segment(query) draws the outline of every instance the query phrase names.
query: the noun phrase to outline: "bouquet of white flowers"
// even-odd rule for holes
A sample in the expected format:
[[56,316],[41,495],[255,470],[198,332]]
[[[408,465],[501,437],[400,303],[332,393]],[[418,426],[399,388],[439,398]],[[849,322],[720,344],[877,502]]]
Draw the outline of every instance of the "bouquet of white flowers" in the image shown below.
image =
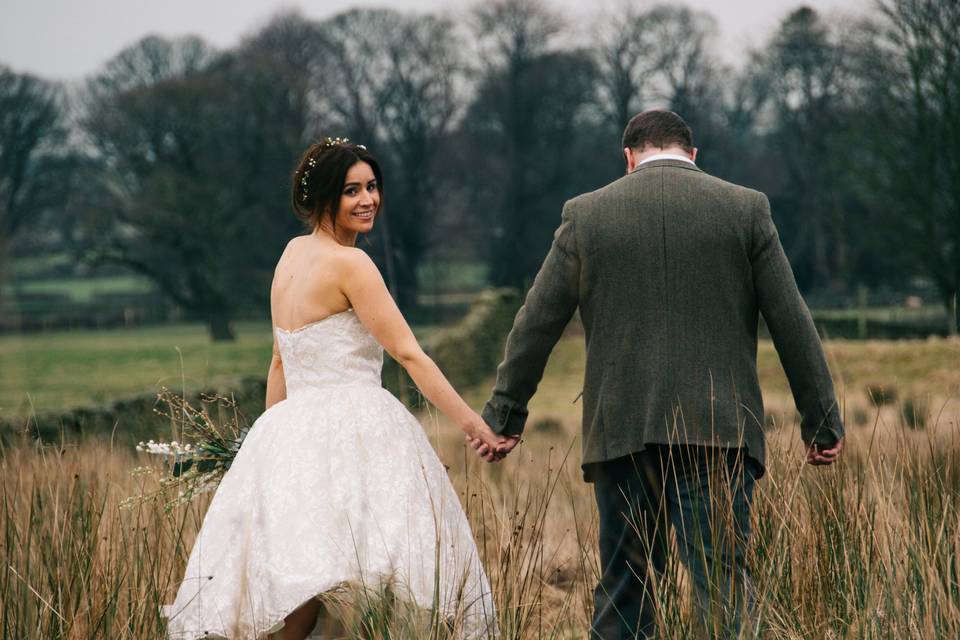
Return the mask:
[[[216,488],[233,461],[249,428],[240,424],[244,421],[232,399],[219,395],[202,395],[200,408],[194,406],[182,396],[163,388],[158,395],[156,412],[171,419],[182,439],[168,442],[149,440],[138,444],[136,450],[167,458],[165,474],[160,478],[158,487],[127,498],[120,506],[130,508],[148,501],[163,500],[165,509],[169,511],[178,505],[187,503],[196,496]],[[154,473],[157,468],[141,466],[134,469],[130,475],[142,476]],[[211,408],[217,408],[220,423],[211,416]],[[175,489],[175,497],[169,497]]]

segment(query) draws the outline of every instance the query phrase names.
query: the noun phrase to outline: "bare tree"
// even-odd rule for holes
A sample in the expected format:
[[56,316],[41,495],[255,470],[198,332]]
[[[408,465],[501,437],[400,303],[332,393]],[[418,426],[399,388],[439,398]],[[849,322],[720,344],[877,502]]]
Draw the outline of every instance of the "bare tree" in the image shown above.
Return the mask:
[[463,123],[472,141],[474,170],[479,194],[476,205],[489,221],[492,242],[488,254],[491,278],[495,284],[523,288],[537,271],[546,252],[563,200],[583,190],[578,170],[578,158],[572,152],[581,133],[582,113],[595,94],[593,57],[586,51],[555,50],[553,41],[564,25],[558,16],[537,0],[505,0],[476,6],[473,20],[484,62],[476,97]]
[[605,18],[599,29],[594,47],[598,69],[597,80],[601,110],[612,132],[619,133],[633,115],[646,108],[665,107],[677,112],[692,126],[698,145],[704,149],[701,160],[708,169],[723,169],[727,164],[718,152],[729,145],[731,121],[727,117],[729,96],[723,90],[723,82],[735,87],[731,73],[717,62],[713,47],[717,30],[715,19],[709,14],[671,5],[658,4],[642,9],[627,4],[613,19]]
[[169,40],[156,36],[147,36],[133,46],[127,47],[106,63],[104,70],[89,83],[88,92],[97,95],[113,95],[138,88],[148,87],[169,79],[179,77],[200,71],[208,65],[216,53],[198,37],[186,37]]
[[473,14],[473,28],[481,39],[480,46],[483,61],[488,68],[507,66],[513,73],[520,73],[523,67],[547,51],[555,38],[564,29],[564,22],[560,14],[554,12],[543,0],[500,0],[496,2],[476,5]]
[[[290,171],[302,143],[304,122],[303,98],[297,96],[298,87],[286,84],[286,66],[259,54],[255,37],[238,53],[208,57],[206,66],[177,66],[184,55],[181,45],[194,52],[194,41],[172,41],[161,44],[151,38],[120,54],[119,60],[147,61],[145,68],[111,63],[104,74],[92,81],[91,100],[85,124],[102,166],[103,196],[97,204],[100,226],[90,253],[100,260],[122,264],[152,279],[168,297],[191,314],[207,321],[213,340],[233,339],[232,320],[240,310],[254,303],[265,306],[272,265],[295,224],[293,216],[281,213],[289,197]],[[117,68],[136,82],[122,82],[110,76]],[[165,63],[151,53],[165,50],[171,58]],[[282,29],[284,25],[272,25],[262,34],[269,41],[272,29]],[[137,50],[146,46],[149,56]]]
[[0,66],[0,288],[3,284],[9,244],[20,229],[33,220],[37,220],[44,210],[63,201],[66,193],[68,163],[64,156],[65,138],[58,87],[30,75],[18,74]]
[[641,11],[631,5],[626,5],[612,18],[605,16],[604,22],[598,25],[596,31],[597,84],[600,93],[599,102],[604,117],[615,131],[621,130],[632,116],[642,110],[650,97],[654,77],[659,70],[660,61],[656,57],[656,43],[654,33],[656,19],[651,10]]
[[716,95],[716,76],[718,68],[711,45],[717,34],[716,19],[708,13],[671,5],[659,5],[651,10],[648,18],[657,46],[657,64],[661,77],[661,94],[672,109],[692,120],[692,113],[707,111]]
[[293,144],[308,142],[308,136],[315,134],[321,119],[315,110],[313,91],[317,79],[315,75],[325,53],[323,32],[319,24],[305,18],[296,11],[280,12],[258,31],[244,39],[237,51],[243,59],[245,65],[273,75],[275,81],[272,86],[277,92],[277,99],[286,99],[290,117],[294,117],[296,125],[290,131],[301,130],[302,140],[289,141]]
[[387,195],[385,214],[377,225],[370,251],[383,262],[391,289],[401,307],[408,308],[415,304],[419,288],[418,269],[431,240],[431,230],[438,208],[436,201],[438,148],[447,137],[462,101],[457,91],[461,80],[463,65],[454,24],[445,19],[429,15],[405,14],[388,10],[353,10],[337,15],[321,24],[323,53],[314,77],[317,112],[327,114],[328,125],[337,131],[336,135],[345,135],[372,148],[384,165]]
[[774,150],[775,160],[784,170],[787,185],[780,193],[779,207],[785,232],[791,239],[787,248],[793,260],[800,265],[800,279],[806,283],[840,289],[850,274],[852,261],[849,231],[854,224],[849,218],[850,177],[853,167],[847,153],[853,141],[851,89],[854,85],[849,50],[844,43],[844,34],[837,25],[828,25],[813,9],[801,8],[791,13],[783,22],[767,49],[760,54],[762,61],[757,67],[767,85],[772,124],[767,140]]
[[322,39],[322,54],[318,62],[314,78],[315,93],[318,110],[327,114],[327,119],[332,126],[340,127],[343,134],[374,149],[378,148],[382,131],[381,120],[386,106],[387,94],[386,87],[390,77],[390,60],[387,51],[387,39],[401,20],[401,13],[389,10],[367,10],[355,9],[337,15],[320,24]]
[[[388,184],[393,173],[389,160],[380,150],[384,148],[382,118],[386,105],[390,62],[386,40],[401,20],[401,13],[389,10],[365,10],[355,9],[337,15],[322,23],[323,54],[316,70],[314,80],[317,112],[326,114],[326,123],[343,135],[370,148],[385,161],[388,176],[384,179]],[[386,272],[386,282],[393,296],[406,307],[408,302],[400,297],[396,265],[396,244],[389,217],[383,215],[372,235],[373,243],[366,246]]]
[[395,258],[398,302],[403,306],[414,305],[419,287],[418,269],[425,253],[434,239],[432,232],[437,217],[445,212],[444,204],[437,201],[440,171],[437,163],[441,146],[449,139],[452,125],[462,103],[457,88],[464,70],[454,25],[447,20],[430,16],[410,15],[402,18],[389,36],[386,51],[389,61],[389,77],[384,87],[383,135],[396,177],[392,181],[389,216],[393,254]]
[[878,207],[884,223],[896,232],[898,250],[909,254],[936,286],[950,318],[950,334],[958,333],[957,295],[960,290],[960,4],[938,0],[883,0],[879,5],[883,18],[872,46],[864,56],[863,75],[871,79],[870,103],[866,104],[862,115],[869,116],[876,162],[873,175],[880,200]]

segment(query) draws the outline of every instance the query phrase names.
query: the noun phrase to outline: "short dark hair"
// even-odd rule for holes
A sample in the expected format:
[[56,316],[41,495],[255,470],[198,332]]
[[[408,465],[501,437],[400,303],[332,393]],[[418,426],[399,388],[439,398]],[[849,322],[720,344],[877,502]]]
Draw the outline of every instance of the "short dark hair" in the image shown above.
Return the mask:
[[305,152],[293,174],[292,199],[294,213],[311,229],[315,229],[325,215],[329,216],[334,226],[337,212],[347,173],[351,167],[360,162],[368,164],[373,171],[382,199],[383,181],[380,166],[372,154],[363,146],[343,141],[326,139],[311,145]]
[[688,152],[693,152],[693,138],[691,129],[679,115],[671,111],[658,109],[650,109],[635,115],[628,123],[623,133],[621,149],[642,149],[649,144],[655,147],[662,148],[672,145],[678,145]]

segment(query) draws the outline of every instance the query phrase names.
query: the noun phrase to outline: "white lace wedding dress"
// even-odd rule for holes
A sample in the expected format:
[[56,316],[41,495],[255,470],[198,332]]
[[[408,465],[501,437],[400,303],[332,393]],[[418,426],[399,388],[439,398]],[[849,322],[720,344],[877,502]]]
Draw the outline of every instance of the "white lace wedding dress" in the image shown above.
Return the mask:
[[345,311],[293,331],[276,330],[288,395],[261,415],[249,431],[229,471],[225,474],[209,507],[189,559],[175,602],[165,610],[170,638],[260,639],[282,627],[284,618],[307,600],[345,584],[376,586],[390,580],[391,588],[427,611],[436,605],[444,617],[462,619],[465,638],[481,638],[496,635],[494,608],[489,584],[458,497],[418,421],[381,384],[382,349],[351,311]]

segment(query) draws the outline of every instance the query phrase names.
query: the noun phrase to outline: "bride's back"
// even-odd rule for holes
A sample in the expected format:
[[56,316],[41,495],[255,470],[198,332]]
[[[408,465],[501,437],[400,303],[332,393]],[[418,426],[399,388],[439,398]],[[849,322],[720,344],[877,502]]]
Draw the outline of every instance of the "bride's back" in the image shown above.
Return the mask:
[[289,242],[276,267],[271,292],[271,311],[274,325],[282,329],[293,330],[350,308],[350,303],[340,288],[342,255],[347,249],[318,235],[296,237]]

